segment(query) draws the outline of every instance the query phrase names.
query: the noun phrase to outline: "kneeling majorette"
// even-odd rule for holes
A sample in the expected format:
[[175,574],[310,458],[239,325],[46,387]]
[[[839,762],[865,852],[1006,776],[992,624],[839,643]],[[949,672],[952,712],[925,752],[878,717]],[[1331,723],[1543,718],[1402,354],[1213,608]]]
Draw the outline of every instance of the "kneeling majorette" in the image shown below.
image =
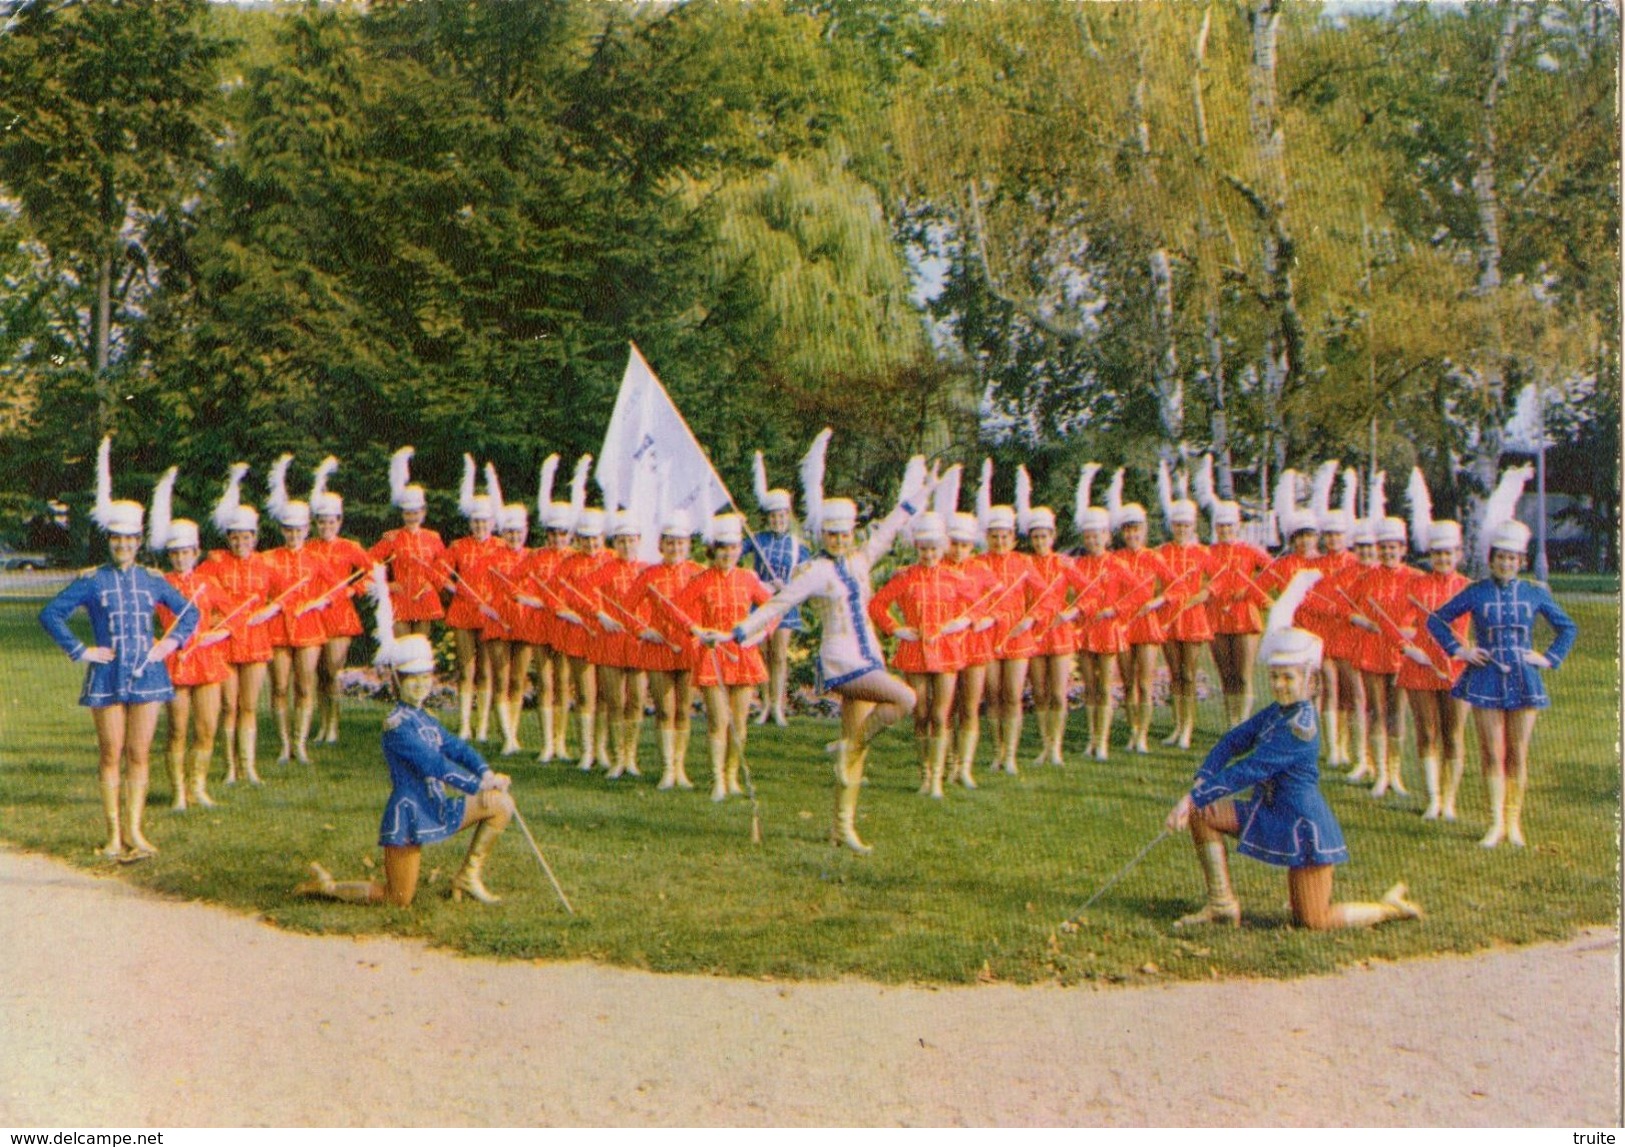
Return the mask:
[[[197,606],[158,574],[136,564],[143,533],[143,508],[139,502],[112,500],[110,440],[104,439],[99,449],[96,502],[92,517],[107,536],[112,562],[82,572],[40,610],[40,623],[53,640],[72,660],[88,665],[79,703],[91,709],[98,740],[99,785],[108,838],[99,855],[124,862],[148,858],[158,850],[143,836],[142,823],[149,778],[149,754],[161,704],[174,696],[165,661],[190,638],[199,623]],[[69,616],[83,607],[91,623],[93,645],[78,641],[66,623]],[[170,631],[154,641],[153,613],[162,604],[177,618]]]
[[[1292,626],[1293,614],[1320,572],[1300,571],[1272,608],[1262,650],[1275,702],[1221,737],[1197,772],[1195,784],[1169,812],[1165,826],[1170,833],[1189,829],[1207,882],[1207,904],[1200,910],[1178,920],[1177,928],[1222,922],[1239,925],[1242,911],[1230,880],[1225,835],[1237,836],[1239,852],[1288,869],[1288,887],[1294,923],[1315,930],[1370,926],[1390,920],[1420,918],[1421,910],[1406,898],[1406,885],[1394,884],[1379,902],[1332,903],[1333,867],[1349,859],[1341,829],[1318,788],[1319,723],[1311,696],[1323,648],[1318,636]],[[1249,786],[1254,795],[1241,801],[1228,798]]]
[[841,699],[842,737],[833,745],[837,753],[834,841],[863,855],[871,851],[856,831],[856,808],[870,743],[882,729],[914,711],[916,696],[905,682],[887,673],[881,658],[881,647],[866,610],[871,593],[870,575],[875,563],[890,550],[899,532],[925,505],[933,487],[922,456],[910,459],[896,508],[871,527],[864,544],[855,543],[856,505],[848,499],[823,499],[824,460],[831,431],[822,431],[803,463],[803,487],[807,501],[809,535],[821,538],[823,552],[799,569],[790,584],[733,630],[732,638],[744,645],[765,632],[791,608],[813,602],[822,618],[820,665],[825,687]]
[[[179,812],[189,806],[212,807],[215,803],[207,792],[207,780],[222,703],[222,686],[231,673],[223,646],[231,632],[224,625],[224,596],[216,582],[196,569],[201,555],[198,526],[193,520],[172,518],[173,488],[179,471],[173,467],[164,474],[154,491],[149,526],[149,549],[166,552],[172,571],[163,576],[197,609],[198,628],[167,663],[175,694],[168,704],[168,763],[172,786],[172,808]],[[160,623],[172,627],[177,615],[162,605],[158,611]]]
[[434,653],[427,637],[415,634],[395,639],[389,591],[380,568],[375,574],[379,650],[374,663],[393,676],[399,700],[384,722],[382,747],[393,785],[381,822],[379,842],[384,851],[384,881],[336,881],[319,862],[309,865],[315,879],[297,886],[295,893],[358,903],[386,902],[402,908],[412,904],[418,883],[422,846],[445,839],[472,825],[475,829],[464,864],[450,881],[454,900],[466,895],[485,904],[499,901],[484,885],[482,878],[485,861],[515,811],[506,775],[493,772],[473,747],[449,731],[422,707],[434,687]]
[[[1527,782],[1529,745],[1538,711],[1550,705],[1539,671],[1560,666],[1577,638],[1577,627],[1543,587],[1520,579],[1531,530],[1514,517],[1517,502],[1533,468],[1526,466],[1509,470],[1486,503],[1479,534],[1487,541],[1490,576],[1468,586],[1427,618],[1428,631],[1451,657],[1461,657],[1468,665],[1451,692],[1473,708],[1490,800],[1491,826],[1480,843],[1489,849],[1504,841],[1523,846],[1522,813]],[[1543,617],[1554,631],[1554,639],[1543,655],[1532,647],[1535,618]],[[1450,626],[1456,618],[1471,615],[1475,646],[1467,651]]]

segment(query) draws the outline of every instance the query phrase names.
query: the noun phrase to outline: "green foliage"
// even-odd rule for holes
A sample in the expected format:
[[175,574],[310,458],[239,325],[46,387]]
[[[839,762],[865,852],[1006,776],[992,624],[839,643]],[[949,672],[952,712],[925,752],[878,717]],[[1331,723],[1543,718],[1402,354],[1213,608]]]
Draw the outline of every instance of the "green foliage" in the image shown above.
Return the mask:
[[[338,935],[382,933],[423,939],[470,954],[523,959],[586,959],[659,971],[819,979],[855,976],[882,982],[1091,984],[1325,973],[1354,963],[1556,939],[1617,918],[1619,772],[1612,743],[1618,710],[1618,602],[1593,598],[1563,602],[1582,628],[1577,651],[1550,680],[1555,704],[1537,729],[1526,826],[1530,848],[1479,849],[1486,800],[1473,768],[1463,788],[1459,824],[1423,823],[1418,800],[1378,802],[1331,776],[1322,783],[1350,841],[1353,861],[1337,870],[1338,899],[1375,899],[1393,880],[1406,879],[1428,918],[1366,931],[1318,934],[1289,927],[1282,870],[1238,858],[1233,868],[1247,926],[1182,936],[1170,924],[1200,900],[1200,875],[1187,843],[1167,840],[1092,908],[1075,931],[1061,925],[1156,833],[1196,759],[1169,751],[984,778],[977,793],[954,789],[942,803],[919,797],[909,736],[893,729],[877,743],[859,810],[860,830],[877,850],[867,859],[830,848],[829,721],[797,717],[786,730],[752,727],[749,759],[762,804],[763,844],[751,845],[747,803],[712,804],[703,791],[657,793],[652,776],[615,782],[519,757],[509,762],[518,801],[579,915],[566,917],[516,831],[500,842],[486,874],[502,905],[452,905],[442,897],[467,838],[426,848],[419,897],[410,910],[359,907],[292,896],[312,858],[346,879],[378,874],[376,830],[389,782],[376,750],[383,705],[350,704],[341,747],[318,747],[314,766],[271,767],[265,788],[212,786],[220,809],[167,814],[167,782],[156,768],[147,832],[162,851],[152,862],[120,871],[121,879],[171,895],[214,901],[296,930]],[[89,866],[100,829],[93,734],[87,715],[72,706],[78,672],[40,634],[30,604],[0,605],[0,646],[15,687],[6,695],[7,767],[0,771],[0,838]],[[1219,706],[1204,702],[1200,726],[1210,739]],[[648,722],[641,751],[646,774],[656,754]],[[697,724],[691,762],[703,756],[703,725]],[[1082,739],[1081,716],[1069,732],[1069,746]]]

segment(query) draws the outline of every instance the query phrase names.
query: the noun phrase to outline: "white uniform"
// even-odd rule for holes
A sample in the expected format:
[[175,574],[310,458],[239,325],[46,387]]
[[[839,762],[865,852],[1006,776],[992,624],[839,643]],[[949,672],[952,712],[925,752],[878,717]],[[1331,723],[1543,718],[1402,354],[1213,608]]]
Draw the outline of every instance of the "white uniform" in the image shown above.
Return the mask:
[[734,634],[740,641],[750,639],[796,607],[807,603],[818,612],[821,622],[820,666],[824,689],[832,689],[885,667],[881,644],[868,617],[867,606],[872,593],[870,576],[874,563],[890,551],[897,535],[913,514],[900,506],[871,527],[867,540],[844,558],[836,559],[822,552],[797,568],[788,585],[735,629]]

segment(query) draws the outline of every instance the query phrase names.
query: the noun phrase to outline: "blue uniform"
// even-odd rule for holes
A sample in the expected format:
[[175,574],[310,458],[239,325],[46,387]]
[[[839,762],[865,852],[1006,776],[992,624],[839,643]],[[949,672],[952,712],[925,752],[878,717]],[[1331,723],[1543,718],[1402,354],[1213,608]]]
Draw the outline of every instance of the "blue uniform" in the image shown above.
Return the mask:
[[1344,863],[1349,857],[1341,829],[1318,787],[1319,728],[1314,706],[1306,700],[1284,707],[1274,703],[1223,735],[1200,766],[1191,796],[1197,809],[1251,786],[1254,790],[1252,797],[1234,802],[1239,825],[1238,851],[1267,863],[1293,868]]
[[463,794],[476,794],[490,767],[469,744],[450,733],[431,714],[408,705],[398,704],[385,720],[382,747],[391,774],[392,791],[381,821],[379,844],[389,847],[429,844],[454,835],[463,823],[465,796],[447,794],[448,787]]
[[[795,568],[811,559],[812,553],[804,543],[792,534],[761,531],[746,540],[746,553],[751,557],[753,567],[761,578],[776,590],[788,584]],[[792,609],[780,621],[780,627],[799,633],[804,628],[798,609]]]
[[1448,625],[1464,614],[1471,613],[1475,645],[1488,651],[1493,661],[1483,666],[1468,665],[1452,689],[1452,695],[1478,708],[1505,710],[1548,707],[1550,703],[1537,668],[1524,662],[1524,655],[1532,650],[1533,619],[1543,616],[1555,632],[1555,639],[1545,654],[1553,669],[1562,663],[1577,638],[1577,627],[1541,586],[1515,578],[1503,583],[1489,577],[1469,585],[1427,618],[1428,630],[1450,656],[1460,656],[1463,646]]
[[183,646],[198,626],[198,610],[162,576],[138,565],[122,571],[109,564],[85,571],[44,606],[39,615],[42,626],[60,648],[77,662],[90,647],[73,635],[67,618],[83,606],[90,620],[94,645],[114,650],[114,659],[106,664],[89,662],[79,704],[95,708],[171,700],[174,693],[166,666],[161,662],[145,662],[154,642],[154,612],[159,603],[169,608],[178,619],[171,637]]

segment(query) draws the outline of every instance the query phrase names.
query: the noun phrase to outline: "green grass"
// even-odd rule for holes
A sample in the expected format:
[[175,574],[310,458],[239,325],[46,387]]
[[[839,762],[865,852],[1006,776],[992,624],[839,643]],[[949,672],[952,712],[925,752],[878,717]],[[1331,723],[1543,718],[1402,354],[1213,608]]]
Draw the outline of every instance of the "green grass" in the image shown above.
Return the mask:
[[[857,977],[886,982],[1074,982],[1313,974],[1357,962],[1562,938],[1581,925],[1615,922],[1618,902],[1618,607],[1609,601],[1570,601],[1583,635],[1576,654],[1548,683],[1556,702],[1537,727],[1527,849],[1478,849],[1486,803],[1472,754],[1458,824],[1424,824],[1418,800],[1378,803],[1332,776],[1324,783],[1354,854],[1336,877],[1339,899],[1371,899],[1402,878],[1429,912],[1425,922],[1322,935],[1288,927],[1283,871],[1238,857],[1233,868],[1247,923],[1241,930],[1175,934],[1171,921],[1200,902],[1200,878],[1187,841],[1167,840],[1092,908],[1076,931],[1059,925],[1154,835],[1198,760],[1172,751],[1025,772],[1019,779],[987,775],[974,795],[955,788],[942,803],[916,797],[911,738],[894,730],[876,746],[859,822],[876,854],[862,859],[826,844],[833,788],[823,747],[833,723],[802,717],[785,730],[753,727],[752,760],[763,809],[763,843],[752,846],[745,802],[713,806],[706,792],[657,793],[653,779],[614,782],[567,767],[512,763],[517,798],[579,914],[565,916],[516,830],[500,843],[486,880],[505,900],[498,906],[452,905],[440,895],[462,855],[463,839],[425,849],[425,882],[412,909],[366,908],[291,896],[311,858],[352,879],[369,870],[388,779],[377,749],[383,705],[357,702],[346,712],[344,745],[319,751],[314,767],[267,767],[264,789],[213,787],[222,808],[176,815],[167,811],[168,781],[156,767],[147,833],[163,851],[153,862],[118,870],[118,878],[173,897],[217,902],[300,932],[412,936],[470,954],[544,960],[585,959],[661,971],[814,979]],[[91,719],[75,702],[79,673],[40,634],[32,605],[0,602],[0,651],[9,683],[0,712],[0,839],[92,868],[100,831]],[[707,774],[702,726],[697,723],[690,773]],[[1218,706],[1204,705],[1198,739],[1211,745]],[[657,757],[647,722],[640,757],[648,773]],[[262,760],[275,752],[269,715],[262,717]],[[1076,715],[1068,747],[1082,743],[1081,716]]]

